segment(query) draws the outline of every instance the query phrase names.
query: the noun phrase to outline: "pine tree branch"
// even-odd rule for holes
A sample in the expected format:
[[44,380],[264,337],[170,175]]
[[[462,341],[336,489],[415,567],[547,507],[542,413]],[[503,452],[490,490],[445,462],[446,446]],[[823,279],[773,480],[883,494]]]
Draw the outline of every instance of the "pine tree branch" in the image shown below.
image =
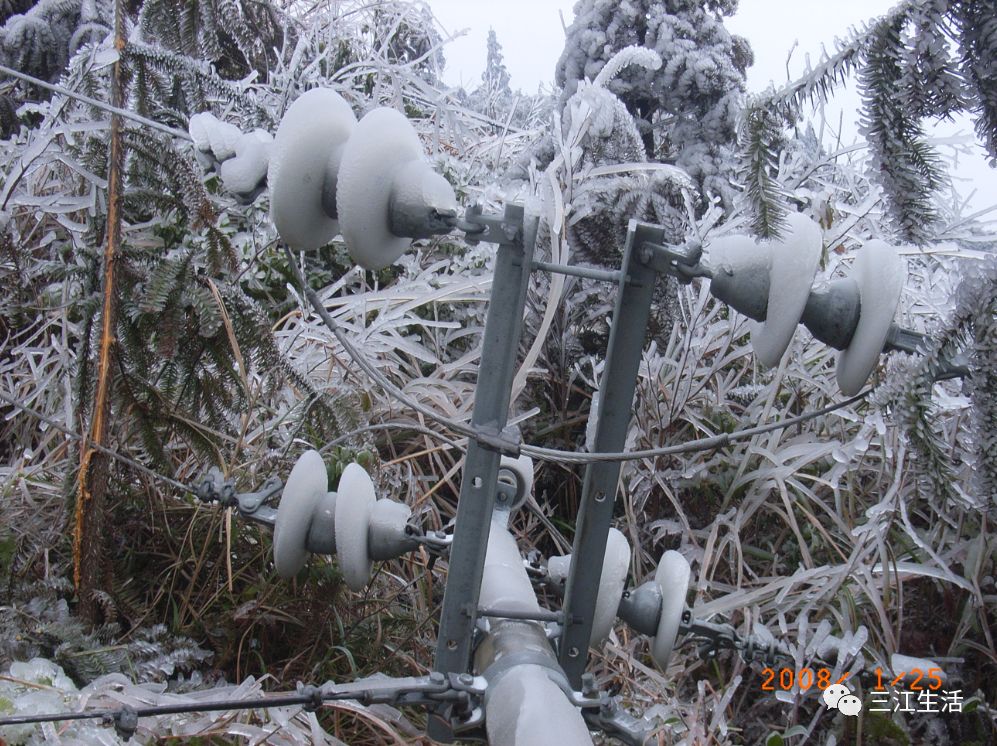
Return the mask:
[[785,190],[778,181],[778,152],[784,144],[778,115],[762,106],[753,103],[748,106],[742,120],[739,136],[740,163],[737,175],[743,187],[743,198],[747,201],[752,218],[752,231],[758,236],[764,238],[779,237],[784,226],[787,211]]
[[837,44],[837,51],[830,55],[825,52],[820,63],[806,71],[803,76],[764,98],[764,105],[775,109],[787,117],[795,116],[805,103],[811,103],[816,99],[826,101],[834,90],[845,82],[846,78],[859,66],[862,56],[881,24],[891,24],[897,21],[905,23],[913,11],[922,0],[907,0],[898,5],[881,18],[865,25],[847,40]]
[[895,16],[892,20],[880,22],[874,29],[865,53],[865,63],[858,78],[863,99],[861,131],[870,143],[871,166],[888,197],[887,208],[898,233],[906,240],[922,245],[929,238],[928,229],[938,216],[932,202],[932,194],[942,181],[942,173],[937,155],[925,141],[919,115],[910,109],[904,97],[897,95],[897,82],[902,78],[905,49],[902,33],[904,22],[903,17]]

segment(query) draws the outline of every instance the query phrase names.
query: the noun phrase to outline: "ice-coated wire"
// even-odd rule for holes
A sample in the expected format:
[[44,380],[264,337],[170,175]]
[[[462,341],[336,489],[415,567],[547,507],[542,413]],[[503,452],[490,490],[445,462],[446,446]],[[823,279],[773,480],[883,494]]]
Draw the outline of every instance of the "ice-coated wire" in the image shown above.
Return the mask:
[[[133,708],[137,717],[236,710],[260,709],[301,704],[310,704],[314,697],[303,695],[292,695],[246,700],[222,700],[209,702],[198,705],[168,705]],[[33,724],[74,720],[99,719],[111,719],[125,710],[104,709],[90,711],[12,716],[0,718],[0,727],[11,725]]]
[[521,449],[524,454],[534,456],[542,460],[566,463],[585,463],[601,461],[620,461],[653,458],[714,449],[738,441],[802,423],[830,413],[867,398],[875,390],[871,387],[847,399],[816,410],[776,422],[685,442],[677,445],[620,453],[605,452],[579,453],[526,445]]
[[[92,448],[112,458],[128,465],[149,476],[169,484],[179,489],[184,493],[193,492],[191,487],[160,473],[137,461],[99,444],[91,443]],[[72,439],[78,441],[83,441],[85,436],[71,430],[40,412],[0,393],[0,401],[12,406],[21,411],[56,429]]]
[[477,434],[471,426],[450,419],[427,406],[413,400],[378,370],[353,344],[345,332],[331,316],[313,289],[308,285],[293,253],[286,244],[284,247],[291,269],[300,288],[324,324],[337,339],[350,357],[370,378],[396,399],[412,409],[456,432],[472,439],[476,439]]
[[[715,449],[747,438],[800,424],[843,408],[867,398],[874,388],[870,387],[849,398],[822,408],[777,422],[690,441],[678,445],[627,452],[575,452],[529,445],[520,446],[521,453],[548,462],[583,464],[604,461],[628,461]],[[313,289],[308,285],[293,253],[286,245],[285,251],[297,283],[319,317],[342,345],[352,360],[376,383],[401,403],[444,426],[473,440],[477,437],[474,429],[468,425],[451,419],[427,406],[413,400],[376,368],[351,342],[344,331],[332,318]]]
[[465,451],[465,447],[441,434],[429,428],[413,423],[376,423],[355,429],[328,442],[318,449],[318,453],[323,453],[363,433],[390,430],[398,430],[415,432],[429,436],[454,449]]
[[[12,716],[0,718],[0,726],[16,725],[91,719],[113,720],[130,710],[136,717],[150,717],[164,715],[241,710],[263,709],[299,705],[303,705],[307,709],[315,708],[325,702],[344,700],[365,700],[364,692],[354,691],[324,691],[319,687],[309,685],[303,687],[301,693],[276,694],[266,697],[251,699],[216,700],[197,704],[180,704],[95,710],[89,711]],[[392,699],[390,694],[378,696],[376,692],[370,692],[369,700]],[[404,686],[397,690],[403,692]]]
[[191,137],[188,132],[171,127],[147,118],[133,112],[120,108],[66,88],[25,74],[4,65],[0,64],[0,72],[15,78],[83,102],[100,109],[135,121],[149,127],[173,136],[192,141]]

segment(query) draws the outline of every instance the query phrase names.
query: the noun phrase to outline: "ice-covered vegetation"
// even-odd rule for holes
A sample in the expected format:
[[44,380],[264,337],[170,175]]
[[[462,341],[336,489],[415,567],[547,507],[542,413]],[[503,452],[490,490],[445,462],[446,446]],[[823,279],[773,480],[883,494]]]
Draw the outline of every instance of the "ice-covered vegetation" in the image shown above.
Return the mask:
[[[727,235],[779,232],[791,210],[820,226],[820,282],[848,274],[863,243],[876,237],[898,245],[909,271],[896,319],[935,340],[924,357],[890,353],[872,376],[873,395],[803,423],[703,450],[625,463],[614,523],[634,548],[628,581],[649,579],[663,551],[677,548],[693,565],[693,614],[780,641],[802,669],[820,655],[840,674],[885,663],[896,653],[934,658],[966,696],[963,715],[865,714],[861,743],[986,743],[994,735],[997,595],[993,511],[997,488],[997,242],[990,214],[968,215],[918,128],[922,118],[967,109],[992,156],[997,139],[996,10],[992,2],[909,0],[853,37],[794,87],[745,102],[743,79],[751,51],[722,26],[734,0],[580,0],[556,76],[564,90],[534,97],[511,90],[499,42],[490,36],[482,85],[468,92],[449,89],[438,78],[447,48],[425,4],[395,0],[276,5],[225,0],[123,4],[122,48],[115,48],[110,3],[0,2],[0,63],[108,103],[118,74],[123,106],[195,140],[123,119],[116,152],[108,112],[26,83],[0,77],[0,455],[0,713],[252,695],[308,682],[427,671],[447,567],[418,554],[379,566],[365,593],[348,592],[335,562],[314,560],[293,583],[276,578],[268,533],[182,491],[214,465],[246,492],[287,471],[304,449],[324,446],[332,484],[353,460],[366,465],[382,493],[408,504],[429,528],[445,528],[455,514],[464,441],[392,398],[362,373],[301,298],[274,228],[264,180],[280,118],[301,94],[319,86],[338,92],[358,116],[388,106],[410,117],[430,162],[465,204],[519,201],[543,218],[538,253],[548,260],[616,267],[629,218],[662,223],[672,241],[696,238],[706,246]],[[782,420],[838,402],[834,352],[802,330],[774,369],[761,368],[751,351],[748,323],[694,283],[660,283],[639,378],[627,448],[657,448]],[[371,273],[353,265],[341,240],[299,254],[326,309],[379,370],[413,399],[457,421],[470,413],[494,248],[445,237],[418,242],[391,267]],[[828,712],[814,692],[776,697],[760,690],[761,669],[729,652],[705,661],[690,644],[677,650],[664,673],[653,668],[646,640],[620,624],[592,659],[596,681],[655,718],[665,743],[851,743],[855,722]],[[588,280],[536,277],[530,291],[513,412],[527,443],[583,451],[614,299]],[[294,709],[143,720],[143,738],[203,735],[302,743],[408,741],[418,732],[418,713],[338,704],[310,714]],[[540,462],[533,496],[513,523],[523,549],[549,556],[569,553],[582,469]],[[807,103],[856,70],[865,97],[868,143],[838,150]],[[93,724],[0,731],[9,742],[115,741],[113,730]],[[966,353],[969,377],[933,384],[939,360]],[[81,444],[100,415],[107,452],[91,451],[80,478]],[[73,534],[87,500],[101,500],[100,531]],[[115,211],[122,221],[113,284],[104,281]],[[113,152],[123,153],[113,198]],[[907,95],[885,93],[896,76]],[[100,326],[111,309],[110,345]]]

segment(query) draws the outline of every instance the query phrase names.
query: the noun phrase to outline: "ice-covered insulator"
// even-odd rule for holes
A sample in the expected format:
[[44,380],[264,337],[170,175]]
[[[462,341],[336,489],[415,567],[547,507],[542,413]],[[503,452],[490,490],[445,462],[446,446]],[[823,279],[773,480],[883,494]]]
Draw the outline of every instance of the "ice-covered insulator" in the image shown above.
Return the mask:
[[390,265],[407,249],[413,239],[448,231],[450,227],[438,219],[440,215],[456,215],[458,206],[453,189],[445,179],[434,171],[424,159],[421,144],[413,127],[401,113],[391,108],[376,108],[363,117],[345,145],[339,171],[337,210],[343,237],[354,261],[366,269],[376,270]]
[[220,120],[209,112],[200,112],[191,116],[188,121],[188,131],[195,146],[195,156],[199,164],[206,173],[231,160],[236,156],[239,142],[245,135],[237,126]]
[[373,561],[371,556],[368,531],[376,501],[375,489],[369,474],[359,464],[351,463],[345,469],[338,485],[335,518],[335,531],[338,562],[346,583],[351,590],[360,591],[366,586],[370,579]]
[[[623,594],[631,558],[631,547],[625,536],[617,529],[611,528],[608,535],[594,613],[591,637],[591,645],[595,646],[607,638],[615,622],[620,602]],[[571,571],[572,555],[552,557],[548,560],[548,576],[554,583],[559,583],[567,578]]]
[[243,197],[257,193],[267,176],[269,162],[273,145],[273,138],[267,132],[258,129],[242,135],[236,143],[235,156],[221,163],[220,173],[223,184],[228,191]]
[[712,241],[709,250],[711,277],[710,290],[712,294],[749,318],[752,345],[760,364],[769,367],[776,366],[790,343],[804,312],[822,252],[822,239],[819,227],[803,214],[795,213],[787,218],[787,233],[783,239],[758,242],[747,236],[728,236]]
[[319,88],[308,91],[294,101],[282,118],[276,134],[269,163],[267,179],[270,191],[271,217],[282,239],[291,247],[297,249],[313,249],[328,244],[339,232],[336,208],[336,195],[343,148],[356,126],[356,118],[348,103],[335,91]]
[[674,648],[685,605],[691,572],[689,562],[677,551],[670,550],[665,552],[660,561],[655,574],[655,581],[658,585],[661,593],[661,611],[656,632],[651,645],[652,658],[661,670],[665,671]]
[[211,151],[211,131],[221,123],[211,112],[200,112],[190,116],[188,123],[188,132],[198,152],[207,153]]
[[751,322],[751,344],[760,363],[767,367],[776,367],[791,342],[806,305],[822,253],[822,234],[818,225],[801,213],[793,213],[787,217],[787,230],[783,239],[766,243],[770,250],[769,283],[765,322]]
[[616,619],[618,607],[623,594],[631,558],[631,548],[627,539],[619,530],[612,528],[609,532],[597,599],[594,613],[591,640],[592,645],[598,644],[607,638],[612,629]]
[[509,510],[518,509],[532,492],[534,473],[533,460],[524,454],[516,458],[505,456],[501,457],[498,475],[498,480],[502,483],[512,485],[515,489],[515,495],[508,506]]
[[900,298],[907,274],[903,261],[896,249],[883,241],[876,239],[866,243],[858,253],[853,266],[851,277],[858,286],[860,301],[858,322],[848,347],[839,354],[836,367],[836,377],[839,388],[844,395],[851,396],[859,392],[877,364],[884,347]]
[[307,540],[315,511],[328,491],[328,478],[325,464],[320,454],[314,450],[308,450],[297,460],[285,484],[278,508],[274,529],[274,558],[276,570],[281,577],[290,579],[295,576],[304,565],[308,554]]

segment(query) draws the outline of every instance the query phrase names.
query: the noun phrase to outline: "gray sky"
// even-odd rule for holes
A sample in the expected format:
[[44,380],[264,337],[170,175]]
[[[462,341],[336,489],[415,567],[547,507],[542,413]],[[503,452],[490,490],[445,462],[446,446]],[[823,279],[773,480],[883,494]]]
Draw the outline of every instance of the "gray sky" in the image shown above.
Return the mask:
[[[495,30],[514,87],[533,93],[539,85],[553,86],[554,67],[562,49],[564,37],[563,25],[571,25],[573,0],[427,0],[444,29],[451,34],[468,30],[444,49],[447,65],[444,76],[446,82],[472,89],[479,84],[484,67],[486,38],[489,27]],[[778,85],[787,81],[787,58],[792,48],[789,69],[794,76],[804,69],[807,53],[815,62],[820,56],[822,43],[831,49],[835,38],[848,36],[849,29],[886,12],[895,3],[890,0],[837,0],[833,3],[804,0],[741,0],[737,14],[725,23],[730,30],[749,39],[756,59],[748,75],[748,90],[761,91],[772,82]],[[972,155],[960,155],[955,175],[960,193],[967,197],[973,188],[977,193],[970,203],[974,210],[997,204],[997,170],[987,166],[968,120],[963,119],[955,124],[942,124],[931,133],[938,138],[965,135]],[[836,130],[841,116],[842,142],[847,145],[857,140],[858,96],[853,90],[839,92],[825,111],[826,120]],[[950,146],[942,145],[943,156],[953,152]]]

